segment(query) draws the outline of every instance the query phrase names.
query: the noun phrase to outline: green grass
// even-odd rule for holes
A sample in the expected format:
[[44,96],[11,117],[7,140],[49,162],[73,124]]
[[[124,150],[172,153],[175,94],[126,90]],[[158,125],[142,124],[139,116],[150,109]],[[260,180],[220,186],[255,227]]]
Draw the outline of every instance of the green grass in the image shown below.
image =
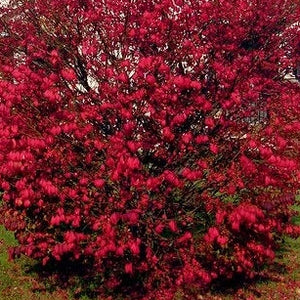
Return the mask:
[[27,289],[29,288],[28,282],[21,281],[23,282],[18,282],[13,274],[18,273],[17,266],[9,262],[8,260],[7,247],[16,245],[16,242],[12,233],[5,231],[1,225],[0,230],[0,237],[1,235],[0,244],[0,276],[0,298],[4,300],[15,299],[20,298],[22,295],[20,287],[20,283]]
[[3,226],[0,226],[0,300],[14,300],[18,299],[27,300],[58,300],[69,299],[64,291],[59,291],[52,293],[50,293],[39,288],[40,284],[35,274],[27,272],[34,263],[34,262],[27,258],[23,257],[14,261],[9,261],[8,256],[8,248],[17,245],[17,243],[14,237],[13,233],[6,231]]
[[[15,261],[9,261],[7,252],[9,247],[18,245],[12,233],[5,230],[3,226],[0,226],[0,300],[14,300],[18,299],[27,300],[71,300],[75,299],[72,295],[77,286],[73,286],[70,290],[65,290],[54,285],[49,281],[41,282],[36,272],[36,266],[35,262],[23,256]],[[215,292],[204,296],[199,295],[198,299],[224,300],[249,299],[274,300],[300,300],[300,238],[294,239],[286,237],[282,248],[278,253],[279,257],[272,271],[274,275],[273,279],[258,282],[248,285],[241,286],[237,289],[233,289],[223,292]],[[300,225],[300,215],[293,218],[294,223]],[[78,300],[91,300],[88,296],[82,295]],[[176,298],[177,300],[186,299],[179,292]],[[300,213],[300,206],[293,208]]]

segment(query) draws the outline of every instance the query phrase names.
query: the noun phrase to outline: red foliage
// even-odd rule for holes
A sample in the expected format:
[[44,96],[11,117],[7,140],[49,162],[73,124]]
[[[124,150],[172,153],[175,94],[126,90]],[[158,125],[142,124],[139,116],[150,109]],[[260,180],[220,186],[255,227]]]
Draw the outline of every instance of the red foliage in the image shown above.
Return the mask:
[[259,273],[266,264],[273,260],[278,238],[284,234],[298,235],[299,229],[291,224],[292,210],[300,176],[299,161],[299,84],[284,79],[300,60],[299,0],[220,1],[152,0],[147,1],[45,0],[11,1],[7,7],[1,8],[0,41],[0,180],[3,193],[3,222],[7,228],[14,231],[20,243],[13,254],[22,253],[46,263],[67,260],[92,264],[91,273],[98,273],[103,283],[99,290],[103,295],[113,288],[127,292],[132,298],[157,299],[171,299],[178,288],[207,287],[213,280],[232,277],[238,274],[251,278]]

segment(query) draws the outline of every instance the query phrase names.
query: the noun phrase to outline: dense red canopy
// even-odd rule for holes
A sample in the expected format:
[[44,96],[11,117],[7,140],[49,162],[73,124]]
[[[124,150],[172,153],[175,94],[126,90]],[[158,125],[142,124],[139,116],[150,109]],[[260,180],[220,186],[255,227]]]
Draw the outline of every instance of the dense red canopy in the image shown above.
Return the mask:
[[273,260],[278,238],[284,234],[298,235],[299,229],[291,224],[292,209],[299,183],[299,133],[300,127],[299,84],[292,74],[300,59],[299,0],[221,0],[217,1],[143,0],[30,0],[26,1],[12,1],[0,10],[0,181],[3,193],[3,222],[8,229],[15,231],[20,244],[14,251],[40,260],[45,264],[56,261],[75,261],[88,265],[90,274],[98,273],[100,279],[99,292],[103,295],[116,288],[134,299],[171,299],[178,288],[205,287],[216,279],[231,278],[239,273],[251,278],[259,273],[267,262]]

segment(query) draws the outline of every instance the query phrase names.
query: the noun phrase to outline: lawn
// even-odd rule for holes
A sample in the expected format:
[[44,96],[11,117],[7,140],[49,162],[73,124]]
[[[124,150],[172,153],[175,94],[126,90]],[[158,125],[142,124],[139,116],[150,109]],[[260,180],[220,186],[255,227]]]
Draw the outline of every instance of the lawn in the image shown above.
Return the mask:
[[[207,295],[199,295],[196,299],[227,300],[233,300],[240,299],[251,300],[255,299],[268,300],[274,300],[278,299],[283,300],[295,300],[300,299],[300,238],[296,239],[286,238],[281,250],[278,254],[278,258],[272,270],[272,278],[267,280],[261,280],[254,283],[242,284],[237,283],[232,286],[223,288],[222,291],[217,290]],[[74,292],[75,287],[71,289],[64,289],[55,285],[47,279],[41,280],[35,270],[35,265],[33,261],[25,257],[21,257],[15,261],[8,261],[8,256],[7,251],[9,247],[15,245],[16,241],[12,233],[8,232],[0,225],[0,300],[13,300],[17,299],[28,300],[71,300],[75,299],[86,300],[91,299],[87,296],[75,297]],[[186,299],[179,292],[175,300],[181,300]],[[294,221],[300,224],[300,218],[298,217]]]
[[18,299],[27,300],[52,300],[56,299],[58,300],[69,299],[67,292],[60,290],[49,292],[45,288],[39,281],[37,275],[33,272],[28,272],[33,264],[33,262],[25,257],[22,257],[15,261],[8,261],[8,248],[17,244],[12,233],[7,231],[0,225],[0,296],[0,300],[14,300]]

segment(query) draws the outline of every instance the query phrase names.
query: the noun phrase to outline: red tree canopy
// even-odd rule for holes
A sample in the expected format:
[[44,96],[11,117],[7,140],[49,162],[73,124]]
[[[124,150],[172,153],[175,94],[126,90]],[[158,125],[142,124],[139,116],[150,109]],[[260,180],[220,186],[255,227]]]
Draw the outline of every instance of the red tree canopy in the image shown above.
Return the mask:
[[113,289],[139,299],[171,299],[178,289],[203,288],[218,279],[230,279],[239,274],[251,278],[260,273],[265,264],[273,260],[278,238],[284,234],[298,235],[299,229],[291,224],[292,209],[299,183],[299,83],[292,75],[300,60],[299,0],[222,0],[216,1],[188,0],[59,0],[12,1],[0,10],[0,181],[3,193],[2,209],[4,226],[15,232],[20,244],[12,254],[24,254],[43,262],[69,261],[87,266],[87,272],[100,278],[98,292],[105,296]]

